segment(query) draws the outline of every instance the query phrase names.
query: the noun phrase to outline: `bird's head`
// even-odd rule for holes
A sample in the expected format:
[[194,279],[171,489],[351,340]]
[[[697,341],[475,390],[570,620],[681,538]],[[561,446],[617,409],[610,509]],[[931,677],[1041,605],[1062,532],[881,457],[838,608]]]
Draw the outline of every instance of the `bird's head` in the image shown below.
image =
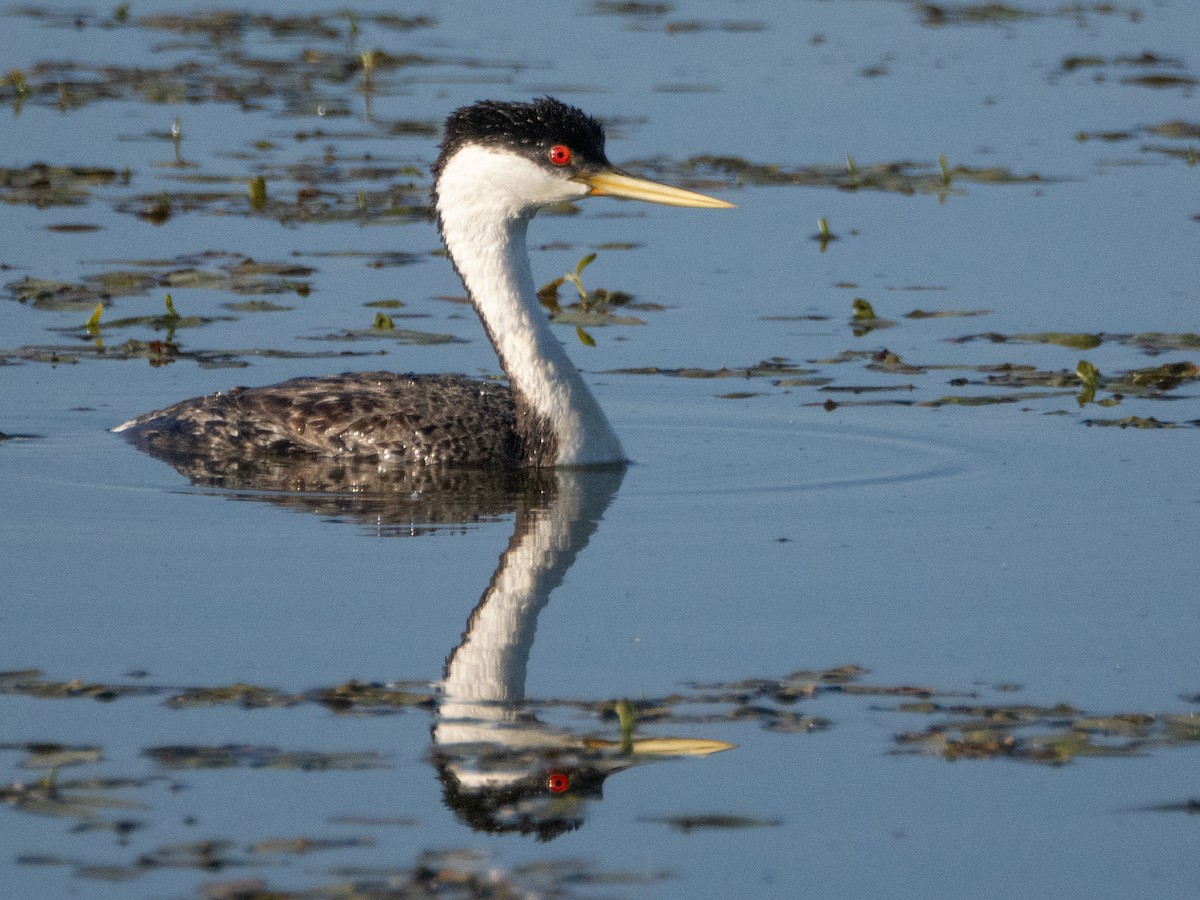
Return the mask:
[[456,110],[448,117],[439,155],[433,166],[435,202],[442,213],[447,203],[492,206],[498,204],[507,216],[529,216],[539,208],[561,202],[599,195],[677,206],[727,208],[733,205],[701,194],[622,173],[606,159],[604,130],[594,118],[553,98],[546,97],[528,103],[484,101]]

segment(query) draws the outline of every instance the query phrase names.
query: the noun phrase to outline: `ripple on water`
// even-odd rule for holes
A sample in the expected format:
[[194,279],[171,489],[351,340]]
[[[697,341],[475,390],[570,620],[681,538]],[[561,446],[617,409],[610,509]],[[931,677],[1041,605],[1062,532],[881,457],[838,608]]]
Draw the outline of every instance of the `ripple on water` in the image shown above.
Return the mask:
[[979,467],[980,450],[957,434],[953,440],[936,440],[925,432],[792,422],[781,416],[747,411],[724,416],[716,422],[656,413],[631,432],[625,448],[637,455],[639,477],[627,481],[626,493],[648,495],[720,495],[854,490],[882,485],[910,483],[962,476]]

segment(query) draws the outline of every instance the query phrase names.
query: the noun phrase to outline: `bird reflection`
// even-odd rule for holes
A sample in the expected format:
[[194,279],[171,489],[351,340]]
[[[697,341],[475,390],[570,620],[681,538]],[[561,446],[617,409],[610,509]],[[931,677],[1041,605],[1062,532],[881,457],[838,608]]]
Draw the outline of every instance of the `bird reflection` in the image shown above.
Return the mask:
[[683,738],[607,741],[543,723],[524,706],[527,661],[533,646],[538,615],[594,532],[621,483],[623,470],[556,470],[553,500],[518,511],[515,531],[485,593],[471,615],[461,641],[448,658],[433,731],[433,761],[443,782],[445,803],[475,830],[532,834],[545,841],[582,825],[587,802],[601,799],[603,783],[611,774],[663,758],[706,755],[733,746],[721,742]]
[[158,454],[198,486],[224,489],[233,499],[249,499],[365,525],[378,535],[413,535],[515,514],[514,532],[459,642],[447,659],[433,722],[431,760],[442,784],[445,804],[465,823],[477,831],[529,833],[544,841],[582,826],[588,804],[601,799],[604,781],[615,773],[663,759],[705,756],[735,745],[704,739],[660,737],[640,739],[628,732],[618,741],[542,722],[525,703],[526,672],[539,614],[595,531],[623,481],[624,467],[536,470],[407,469],[317,457],[249,464]]

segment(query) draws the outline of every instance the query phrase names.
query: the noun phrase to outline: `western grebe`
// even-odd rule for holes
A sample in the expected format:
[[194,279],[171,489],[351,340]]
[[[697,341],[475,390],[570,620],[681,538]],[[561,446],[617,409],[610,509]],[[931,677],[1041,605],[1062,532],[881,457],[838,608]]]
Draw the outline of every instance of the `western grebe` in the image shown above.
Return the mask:
[[584,380],[553,333],[537,298],[526,247],[527,224],[540,207],[597,195],[679,206],[727,208],[731,203],[621,173],[606,159],[604,131],[595,119],[548,96],[529,103],[484,101],[457,110],[449,116],[433,171],[433,198],[441,235],[508,378],[508,386],[460,376],[373,372],[293,379],[274,386],[241,388],[193,399],[136,418],[114,429],[151,454],[243,459],[313,453],[412,464],[530,467],[612,464],[626,461],[619,442]]

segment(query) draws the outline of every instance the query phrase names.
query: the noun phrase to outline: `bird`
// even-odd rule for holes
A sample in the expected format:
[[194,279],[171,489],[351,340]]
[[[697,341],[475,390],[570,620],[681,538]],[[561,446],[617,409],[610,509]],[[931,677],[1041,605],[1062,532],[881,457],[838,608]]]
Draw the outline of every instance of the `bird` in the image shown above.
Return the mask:
[[498,467],[521,469],[622,464],[627,461],[621,444],[586,383],[553,333],[537,298],[526,243],[528,225],[539,208],[594,195],[683,207],[731,208],[727,201],[627,174],[608,161],[602,124],[581,110],[548,96],[525,102],[484,100],[451,112],[432,168],[432,198],[440,235],[506,375],[507,385],[454,374],[405,374],[383,371],[296,378],[268,387],[240,387],[192,399],[135,418],[113,429],[151,455],[252,462],[309,455],[378,461],[381,465]]

